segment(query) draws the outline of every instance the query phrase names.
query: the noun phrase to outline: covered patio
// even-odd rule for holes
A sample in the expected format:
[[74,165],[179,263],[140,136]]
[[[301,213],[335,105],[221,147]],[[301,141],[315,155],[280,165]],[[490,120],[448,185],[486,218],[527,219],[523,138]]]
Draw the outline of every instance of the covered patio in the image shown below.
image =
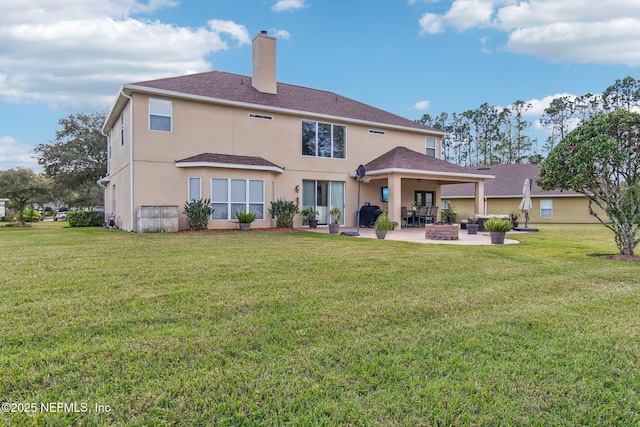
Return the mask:
[[[362,180],[363,187],[370,187],[368,191],[377,191],[377,187],[386,188],[387,199],[387,209],[391,220],[401,224],[401,207],[412,207],[416,201],[423,206],[441,206],[441,186],[446,184],[463,183],[473,183],[475,187],[475,209],[477,214],[484,214],[484,185],[486,180],[495,178],[491,175],[482,173],[470,173],[468,169],[403,147],[397,147],[365,165],[366,174]],[[356,176],[354,171],[351,176]]]
[[[425,238],[425,228],[397,228],[391,232],[386,234],[385,240],[400,241],[428,244],[465,245],[475,246],[486,245],[491,245],[491,240],[488,232],[480,232],[475,235],[470,235],[464,230],[460,230],[458,240],[434,240]],[[355,238],[366,238],[377,239],[374,228],[360,227],[359,232],[360,236]],[[519,241],[508,237],[517,236],[521,232],[509,232],[504,242],[505,245],[515,244],[519,244]],[[326,234],[329,234],[328,227],[319,227],[315,229],[305,228],[300,230]],[[341,227],[341,231],[353,231],[356,230],[349,227]],[[350,236],[335,236],[343,238],[354,238]]]

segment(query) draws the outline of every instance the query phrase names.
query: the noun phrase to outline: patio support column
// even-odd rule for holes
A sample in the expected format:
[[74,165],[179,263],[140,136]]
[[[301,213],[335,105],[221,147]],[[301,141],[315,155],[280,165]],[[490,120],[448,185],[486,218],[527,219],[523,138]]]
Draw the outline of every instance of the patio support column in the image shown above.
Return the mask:
[[401,178],[399,174],[391,174],[388,179],[389,198],[388,203],[388,214],[391,220],[400,224],[401,222]]
[[485,181],[484,180],[475,183],[475,212],[478,214],[485,214],[485,209],[484,198],[485,196],[484,191],[484,187]]

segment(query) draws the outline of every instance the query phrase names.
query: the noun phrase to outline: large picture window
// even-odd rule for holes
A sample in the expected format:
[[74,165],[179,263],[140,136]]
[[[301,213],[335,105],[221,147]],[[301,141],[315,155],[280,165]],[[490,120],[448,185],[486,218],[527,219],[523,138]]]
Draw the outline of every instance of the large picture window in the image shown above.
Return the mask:
[[308,156],[312,156],[330,158],[338,158],[342,159],[346,158],[346,126],[323,123],[312,121],[302,120],[302,154]]
[[235,220],[237,212],[252,212],[256,214],[256,219],[264,219],[264,181],[260,180],[212,178],[212,193],[211,198],[213,211],[212,215],[212,219],[217,220]]
[[149,127],[151,130],[171,132],[172,128],[172,102],[170,101],[151,98],[149,100]]

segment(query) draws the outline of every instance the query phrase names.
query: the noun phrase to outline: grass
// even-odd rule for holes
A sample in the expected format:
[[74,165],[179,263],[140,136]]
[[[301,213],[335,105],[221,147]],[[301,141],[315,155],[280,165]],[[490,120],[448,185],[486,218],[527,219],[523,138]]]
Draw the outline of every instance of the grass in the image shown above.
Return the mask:
[[[3,402],[36,404],[36,412],[0,414],[6,425],[310,425],[417,426],[462,425],[488,426],[505,425],[640,425],[640,289],[638,264],[592,258],[589,253],[615,253],[612,235],[602,226],[543,226],[540,232],[518,236],[521,245],[473,247],[416,244],[296,232],[136,234],[98,229],[68,229],[64,222],[40,224],[30,229],[0,229],[0,247],[3,265],[0,280],[0,391]],[[60,412],[45,412],[40,405],[55,402],[67,403]]]

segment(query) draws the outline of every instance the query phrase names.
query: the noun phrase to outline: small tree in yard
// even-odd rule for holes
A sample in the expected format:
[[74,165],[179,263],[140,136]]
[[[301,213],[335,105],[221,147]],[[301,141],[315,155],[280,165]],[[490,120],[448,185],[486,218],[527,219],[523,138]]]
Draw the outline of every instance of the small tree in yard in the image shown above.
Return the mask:
[[[545,191],[556,189],[566,190],[571,189],[586,196],[589,201],[589,212],[614,233],[617,246],[621,254],[633,256],[635,247],[640,242],[637,218],[640,212],[640,114],[620,109],[590,119],[568,134],[550,153],[548,157],[542,164],[537,183]],[[601,208],[610,218],[601,218],[592,208],[592,202]]]

